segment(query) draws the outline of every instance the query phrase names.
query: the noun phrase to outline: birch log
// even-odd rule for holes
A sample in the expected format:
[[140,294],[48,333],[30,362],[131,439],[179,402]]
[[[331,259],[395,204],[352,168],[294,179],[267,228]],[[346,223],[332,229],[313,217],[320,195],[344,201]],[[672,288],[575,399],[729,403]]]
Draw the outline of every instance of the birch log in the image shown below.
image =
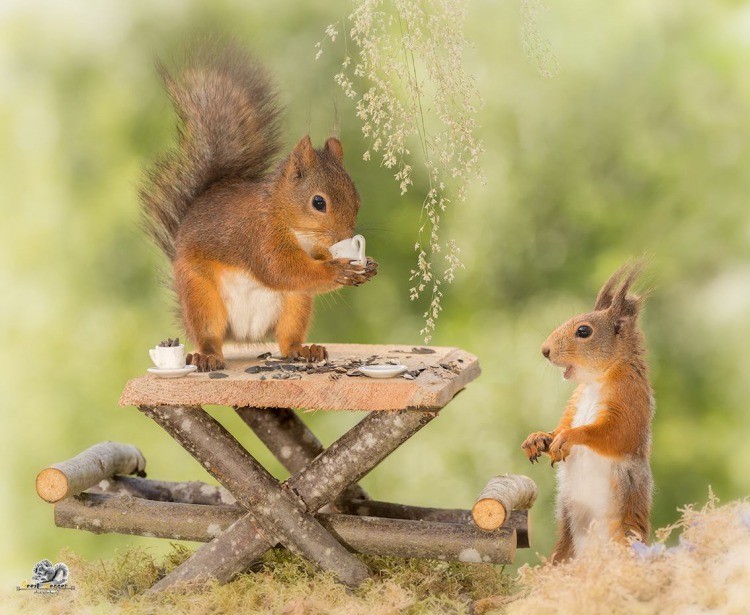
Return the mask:
[[[336,514],[317,514],[316,519],[349,550],[357,553],[408,558],[425,558],[472,563],[487,562],[500,564],[513,562],[516,545],[516,531],[507,527],[491,532],[485,532],[468,523],[450,523],[401,519],[392,519]],[[133,497],[85,493],[55,505],[55,521],[57,526],[85,530],[95,533],[117,533],[206,542],[226,533],[245,513],[239,507],[219,505],[199,505],[171,502],[156,502]],[[228,565],[220,561],[221,568]]]
[[146,461],[141,452],[132,445],[113,442],[102,442],[87,449],[70,460],[54,464],[38,473],[36,480],[36,491],[41,498],[51,503],[76,495],[105,479],[117,474],[137,474],[145,476]]
[[505,475],[491,478],[479,496],[472,509],[472,516],[475,523],[479,528],[490,531],[502,526],[513,510],[529,509],[536,499],[537,491],[534,481],[526,476],[518,475]]

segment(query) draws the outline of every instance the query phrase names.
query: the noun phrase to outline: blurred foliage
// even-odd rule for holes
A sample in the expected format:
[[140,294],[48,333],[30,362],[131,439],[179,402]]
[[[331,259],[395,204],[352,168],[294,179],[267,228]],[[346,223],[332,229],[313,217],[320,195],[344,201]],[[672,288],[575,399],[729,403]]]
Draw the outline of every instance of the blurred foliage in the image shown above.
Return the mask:
[[[486,101],[480,118],[488,185],[474,188],[467,203],[445,221],[447,233],[457,238],[467,267],[447,293],[434,344],[461,346],[479,356],[484,372],[442,415],[362,482],[375,497],[418,504],[468,508],[489,475],[522,471],[537,480],[541,491],[532,526],[535,551],[548,552],[553,540],[554,472],[547,465],[529,466],[518,446],[531,430],[553,427],[572,388],[540,356],[539,344],[560,321],[589,308],[602,281],[628,257],[645,253],[651,257],[648,285],[654,289],[644,318],[657,403],[654,431],[655,525],[673,521],[677,505],[703,499],[708,483],[723,500],[750,493],[750,448],[740,445],[750,428],[750,382],[743,357],[750,342],[750,150],[750,82],[746,77],[750,37],[750,11],[743,2],[676,0],[611,4],[592,0],[550,1],[538,24],[554,49],[560,67],[554,79],[541,78],[525,56],[519,38],[519,4],[477,0],[471,4],[467,36],[475,43],[465,59]],[[382,271],[373,283],[320,299],[312,336],[314,340],[418,344],[422,306],[408,301],[409,276],[424,181],[404,199],[387,169],[360,160],[365,149],[353,111],[331,78],[342,59],[328,53],[316,62],[314,48],[326,25],[346,16],[349,4],[172,0],[160,2],[114,0],[106,3],[4,2],[0,10],[0,201],[3,235],[0,245],[0,301],[4,364],[0,374],[1,443],[8,466],[0,512],[6,535],[2,572],[5,589],[29,575],[33,563],[67,545],[86,558],[110,555],[116,547],[135,543],[163,553],[168,547],[155,539],[92,535],[53,527],[52,508],[35,497],[34,475],[49,463],[67,458],[106,438],[138,444],[148,459],[151,477],[177,480],[209,477],[181,449],[134,409],[116,407],[122,385],[147,367],[146,347],[177,331],[171,316],[171,297],[157,282],[161,258],[140,233],[135,189],[142,164],[163,151],[173,136],[174,118],[153,67],[153,56],[178,57],[195,34],[233,35],[257,50],[278,77],[287,106],[287,143],[309,130],[318,144],[340,123],[348,166],[362,194],[361,230]],[[356,413],[304,415],[328,443],[360,418]],[[280,477],[284,472],[229,410],[214,411]],[[518,560],[536,559],[532,550]]]

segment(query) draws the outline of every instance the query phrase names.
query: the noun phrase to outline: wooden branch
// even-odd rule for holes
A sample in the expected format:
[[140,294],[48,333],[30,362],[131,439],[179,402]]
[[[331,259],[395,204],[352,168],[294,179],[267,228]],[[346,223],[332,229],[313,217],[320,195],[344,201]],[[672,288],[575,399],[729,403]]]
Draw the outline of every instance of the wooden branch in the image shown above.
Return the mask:
[[308,511],[315,512],[323,505],[336,497],[349,485],[358,481],[409,438],[437,416],[436,412],[391,411],[393,412],[371,412],[356,425],[337,440],[322,454],[317,456],[305,469],[291,476],[287,482],[290,488],[300,495]]
[[512,510],[527,509],[533,505],[537,495],[537,489],[533,480],[525,476],[519,475],[505,475],[491,478],[479,496],[472,509],[472,516],[476,525],[482,529],[491,531],[503,525],[507,517]]
[[246,512],[238,506],[216,506],[157,501],[123,495],[83,493],[73,498],[69,498],[56,504],[54,508],[55,524],[60,527],[86,530],[97,534],[114,533],[203,542],[211,541]]
[[[473,524],[471,511],[460,509],[443,509],[414,506],[371,500],[352,500],[345,512],[349,514],[387,518],[432,521],[460,524]],[[515,529],[517,537],[517,548],[529,548],[528,510],[513,510],[506,520],[502,527]]]
[[[324,504],[336,498],[346,486],[356,482],[410,437],[435,417],[436,413],[401,411],[397,412],[374,412],[369,414],[304,469],[290,477],[285,484],[287,490],[297,494],[309,511],[314,512]],[[248,513],[208,545],[199,548],[192,557],[155,585],[151,591],[160,591],[171,587],[178,583],[205,581],[209,576],[225,583],[262,557],[265,551],[278,543],[258,532],[253,515]],[[233,485],[225,484],[236,495]],[[165,408],[164,412],[174,411],[174,408]]]
[[[200,408],[157,406],[140,409],[161,426],[235,496],[240,504],[251,512],[249,522],[259,537],[254,539],[261,554],[270,546],[280,543],[296,554],[303,556],[323,569],[332,572],[345,584],[356,587],[371,573],[364,563],[350,554],[312,517],[301,509],[299,500],[288,490],[283,489],[272,475],[247,452],[226,429]],[[221,567],[232,551],[242,554],[253,544],[246,543],[233,546],[224,542],[210,545],[203,553],[201,558],[196,559],[198,552],[180,566],[192,576],[202,576],[205,570],[214,570]],[[156,585],[169,585],[169,576]]]
[[[358,553],[409,558],[424,558],[470,562],[509,563],[513,561],[516,546],[515,531],[509,527],[489,533],[483,531],[470,524],[381,518],[334,514],[318,514],[317,520],[348,549]],[[230,531],[233,523],[242,518],[244,512],[238,507],[149,501],[133,497],[83,493],[79,496],[61,502],[55,506],[55,521],[58,526],[85,530],[95,533],[118,533],[207,542]],[[226,561],[221,564],[223,574],[227,574]],[[237,542],[236,549],[242,549],[246,546]],[[213,571],[206,569],[203,577]],[[248,567],[254,561],[247,560]]]
[[473,525],[344,515],[328,515],[321,514],[318,518],[327,529],[352,551],[362,553],[405,558],[421,558],[458,561],[469,563],[489,563],[504,564],[513,562],[516,548],[516,534],[513,529],[501,528],[491,533],[484,532]]
[[237,502],[233,495],[223,487],[209,484],[199,481],[181,482],[161,481],[129,476],[115,476],[102,480],[87,492],[105,494],[124,495],[156,501],[169,502],[179,502],[191,504],[220,505],[238,506]]
[[36,480],[36,490],[39,496],[48,502],[53,503],[78,494],[103,480],[116,474],[128,474],[137,473],[145,475],[146,460],[138,449],[132,445],[113,442],[102,442],[87,449],[70,460],[54,464],[38,473]]
[[[285,408],[256,408],[244,407],[235,409],[237,413],[281,463],[292,474],[299,472],[324,451],[324,446],[293,410]],[[338,512],[343,512],[347,501],[354,499],[368,499],[366,492],[356,483],[348,486],[332,506]]]

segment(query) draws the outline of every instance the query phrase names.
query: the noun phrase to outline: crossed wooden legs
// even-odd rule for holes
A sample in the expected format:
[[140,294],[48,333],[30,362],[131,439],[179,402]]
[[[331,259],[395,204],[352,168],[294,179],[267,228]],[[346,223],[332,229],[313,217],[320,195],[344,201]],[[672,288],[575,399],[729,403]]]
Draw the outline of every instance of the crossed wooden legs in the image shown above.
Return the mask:
[[[239,409],[240,415],[256,432],[294,473],[282,486],[222,426],[199,407],[141,407],[142,411],[160,425],[216,478],[249,511],[216,538],[200,548],[185,562],[153,587],[151,591],[159,591],[183,582],[205,580],[212,577],[224,582],[259,559],[267,549],[279,544],[332,572],[347,585],[356,586],[369,576],[369,568],[350,553],[312,516],[320,507],[335,499],[437,415],[431,412],[400,411],[371,413],[325,450],[304,425],[286,412],[277,418],[267,414],[278,410]],[[366,495],[355,485],[351,494],[360,498]],[[279,429],[286,420],[288,430]]]

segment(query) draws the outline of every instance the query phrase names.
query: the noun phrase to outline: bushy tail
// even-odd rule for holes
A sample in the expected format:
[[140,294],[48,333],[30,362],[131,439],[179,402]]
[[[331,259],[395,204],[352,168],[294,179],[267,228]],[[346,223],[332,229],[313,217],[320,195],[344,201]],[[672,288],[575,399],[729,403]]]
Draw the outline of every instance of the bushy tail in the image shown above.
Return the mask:
[[140,197],[145,227],[155,242],[171,260],[174,256],[174,241],[179,225],[197,197],[217,181],[233,177],[254,180],[266,173],[279,148],[279,121],[280,109],[275,89],[267,73],[259,62],[243,52],[234,43],[221,48],[206,46],[195,52],[178,75],[171,75],[160,63],[159,68],[178,117],[178,137],[176,147],[161,158],[148,170],[140,191]]

